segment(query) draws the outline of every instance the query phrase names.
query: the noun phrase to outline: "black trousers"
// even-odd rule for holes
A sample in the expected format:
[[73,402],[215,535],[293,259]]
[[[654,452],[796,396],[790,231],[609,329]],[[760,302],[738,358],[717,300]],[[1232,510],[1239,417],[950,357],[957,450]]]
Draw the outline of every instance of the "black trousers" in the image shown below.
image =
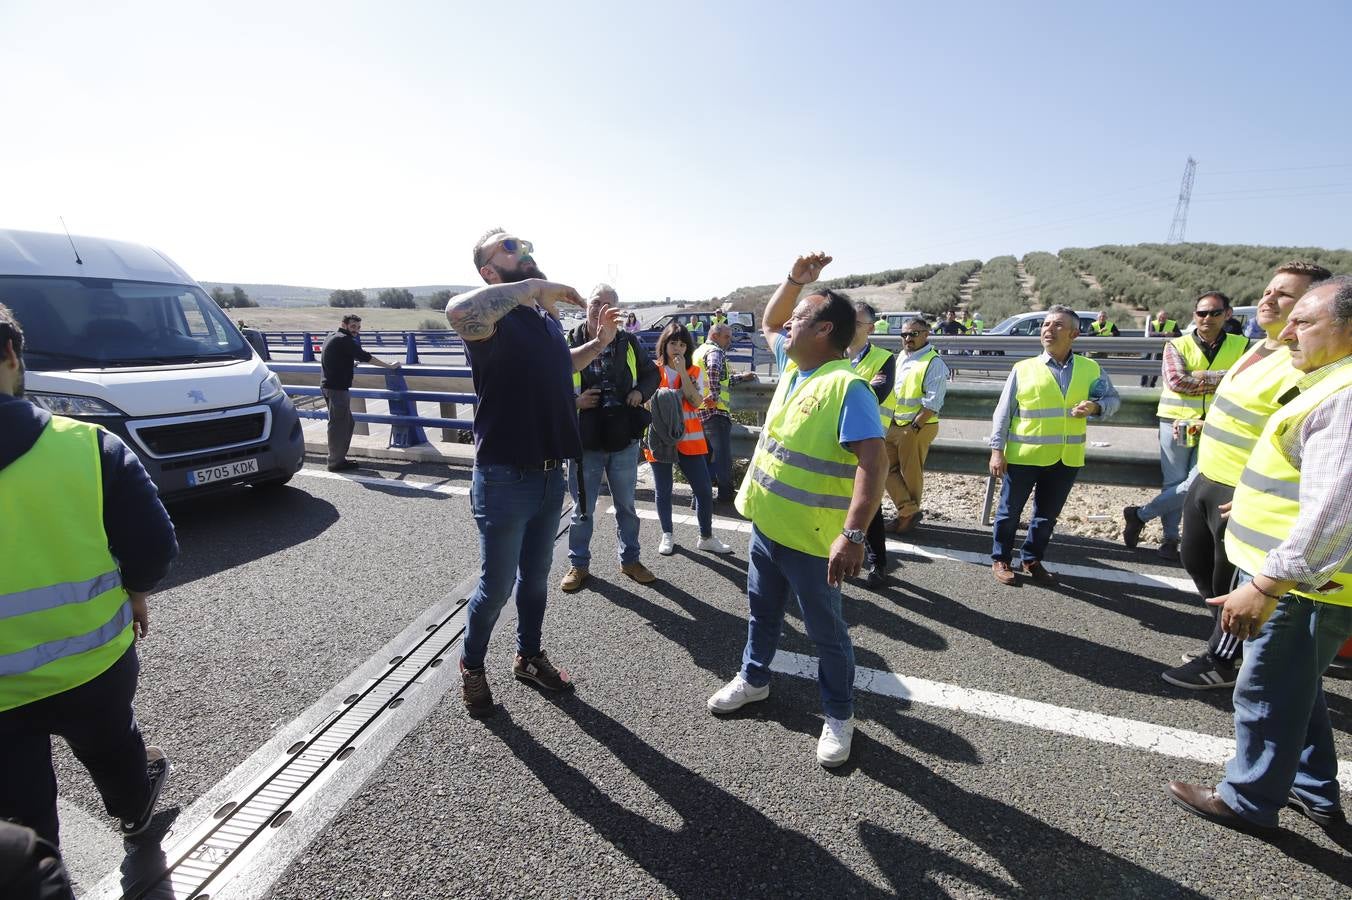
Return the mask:
[[886,534],[881,504],[866,530],[866,561],[875,567],[879,573],[885,573],[887,569]]
[[[1226,520],[1221,518],[1219,507],[1233,500],[1234,488],[1214,481],[1198,472],[1184,502],[1182,538],[1180,545],[1181,561],[1203,599],[1220,596],[1230,592],[1236,569],[1227,559],[1224,547]],[[1220,629],[1220,607],[1208,607],[1213,617],[1213,626],[1207,647],[1213,657],[1226,661],[1235,661],[1240,655],[1243,643]]]
[[136,819],[144,810],[150,792],[145,745],[137,725],[132,705],[139,674],[139,661],[133,644],[114,665],[89,682],[56,695],[0,713],[0,817],[17,820],[54,845],[59,845],[56,778],[51,759],[51,735],[62,736],[90,775],[110,815],[120,819]]

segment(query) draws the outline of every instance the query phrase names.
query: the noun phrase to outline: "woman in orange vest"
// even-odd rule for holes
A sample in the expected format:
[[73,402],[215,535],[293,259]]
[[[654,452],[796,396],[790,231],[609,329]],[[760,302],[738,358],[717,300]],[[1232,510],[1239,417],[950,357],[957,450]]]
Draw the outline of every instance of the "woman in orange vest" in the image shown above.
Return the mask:
[[[681,392],[684,435],[676,444],[677,455],[676,462],[693,491],[701,538],[696,546],[699,550],[728,554],[733,549],[712,534],[713,496],[706,460],[707,448],[698,411],[703,395],[701,388],[702,370],[689,362],[689,355],[694,349],[690,333],[684,325],[674,322],[664,329],[656,344],[656,361],[660,375],[659,389],[673,389]],[[654,476],[656,505],[662,532],[659,554],[672,555],[675,547],[672,518],[673,462],[657,461],[646,446],[645,455]]]

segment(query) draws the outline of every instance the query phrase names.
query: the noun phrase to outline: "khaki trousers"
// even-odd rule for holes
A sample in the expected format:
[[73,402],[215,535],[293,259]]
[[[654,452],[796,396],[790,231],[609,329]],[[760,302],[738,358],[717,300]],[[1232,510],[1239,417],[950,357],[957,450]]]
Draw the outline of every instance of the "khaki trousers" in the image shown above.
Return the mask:
[[918,433],[907,424],[892,424],[885,435],[885,445],[888,461],[888,471],[885,486],[887,492],[901,517],[908,517],[919,511],[924,479],[923,468],[929,449],[937,434],[938,422],[927,422]]

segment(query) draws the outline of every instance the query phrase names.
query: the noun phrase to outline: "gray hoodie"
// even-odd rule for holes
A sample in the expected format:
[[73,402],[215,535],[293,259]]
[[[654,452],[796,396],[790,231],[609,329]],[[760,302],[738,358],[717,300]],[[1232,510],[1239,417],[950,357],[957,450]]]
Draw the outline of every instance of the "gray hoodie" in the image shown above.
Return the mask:
[[650,407],[653,419],[647,434],[648,446],[655,460],[664,463],[676,463],[678,455],[677,444],[684,436],[685,432],[681,390],[660,387],[653,395]]

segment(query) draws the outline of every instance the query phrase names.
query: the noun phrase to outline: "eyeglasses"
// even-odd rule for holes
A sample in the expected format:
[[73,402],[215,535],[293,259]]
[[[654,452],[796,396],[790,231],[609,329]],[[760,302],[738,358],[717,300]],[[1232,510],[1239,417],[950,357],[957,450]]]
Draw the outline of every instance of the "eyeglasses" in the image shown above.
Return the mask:
[[900,336],[904,339],[918,338],[923,336],[924,332],[908,331],[900,332]]
[[1219,317],[1225,314],[1228,310],[1224,308],[1218,308],[1220,309],[1208,310],[1196,310],[1195,315],[1202,318],[1215,317]]
[[508,238],[501,241],[499,245],[500,249],[510,254],[522,257],[533,254],[533,245],[530,241],[513,238]]

